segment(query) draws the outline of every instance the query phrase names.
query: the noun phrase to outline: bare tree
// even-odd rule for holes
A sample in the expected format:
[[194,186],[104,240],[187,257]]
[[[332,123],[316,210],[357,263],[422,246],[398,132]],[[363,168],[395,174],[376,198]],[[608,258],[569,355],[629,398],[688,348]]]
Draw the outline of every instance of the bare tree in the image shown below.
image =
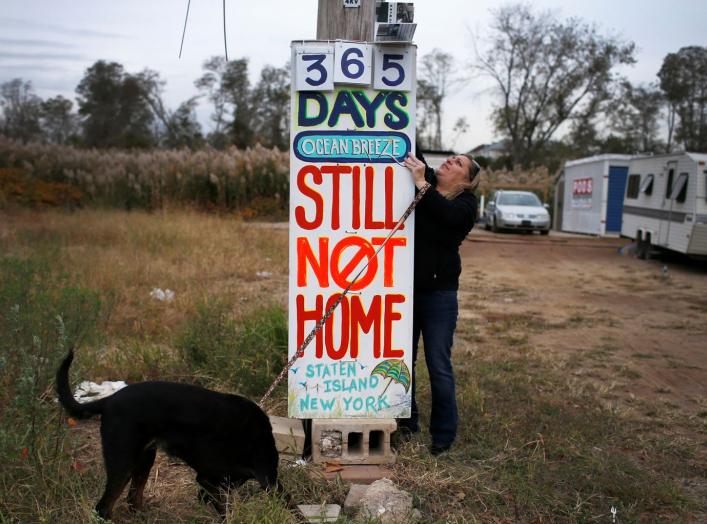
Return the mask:
[[454,148],[456,143],[461,136],[467,133],[470,127],[466,117],[459,117],[455,123],[453,129],[454,134],[453,138],[450,143],[450,147]]
[[435,129],[435,123],[434,102],[437,97],[436,90],[433,86],[429,84],[423,79],[417,80],[417,113],[416,122],[417,144],[423,149],[441,149],[434,146],[436,130]]
[[675,103],[669,100],[667,102],[667,112],[666,117],[667,133],[667,137],[666,152],[670,153],[673,149],[673,143],[675,127],[676,126],[677,110]]
[[252,128],[252,114],[250,104],[251,89],[248,74],[248,58],[228,61],[218,55],[206,61],[203,66],[205,73],[194,83],[198,88],[206,93],[209,99],[214,104],[214,112],[211,119],[217,124],[211,136],[212,143],[219,147],[232,143],[240,147],[251,145],[254,134]]
[[2,128],[2,133],[9,137],[18,139],[24,142],[37,139],[41,133],[40,123],[41,109],[41,100],[34,92],[30,81],[23,81],[20,77],[4,83],[0,87],[0,105],[3,111]]
[[41,121],[42,133],[46,141],[58,144],[65,144],[77,138],[79,127],[78,115],[72,112],[73,102],[59,95],[41,102]]
[[616,97],[610,105],[609,113],[611,128],[626,143],[626,153],[645,152],[654,152],[665,147],[658,139],[659,121],[665,101],[663,95],[655,85],[641,85],[635,86],[627,81],[622,82]]
[[612,84],[615,80],[614,67],[619,64],[633,64],[634,44],[621,42],[618,38],[600,35],[595,27],[575,18],[560,21],[550,12],[536,12],[527,4],[512,4],[493,11],[492,40],[489,48],[484,54],[478,53],[474,68],[493,79],[499,102],[493,114],[496,129],[508,139],[513,164],[529,164],[535,161],[548,143],[563,125],[576,120],[588,122],[601,110],[602,104],[610,98]]
[[164,103],[162,95],[164,88],[165,82],[155,70],[145,69],[136,76],[141,84],[144,98],[161,127],[157,133],[161,144],[173,148],[186,146],[192,148],[196,147],[202,144],[203,139],[200,126],[194,113],[199,96],[192,97],[181,104],[176,111],[170,110]]
[[215,124],[214,133],[220,133],[225,125],[229,104],[228,95],[223,86],[223,75],[224,77],[227,62],[221,56],[215,56],[204,62],[203,67],[205,73],[199,78],[195,82],[196,87],[205,92],[208,98],[212,103],[214,107],[214,111],[211,117]]
[[419,70],[420,78],[418,82],[418,103],[421,117],[418,125],[422,123],[421,132],[421,137],[427,137],[427,147],[439,150],[443,148],[442,130],[443,122],[443,104],[445,99],[450,93],[462,80],[457,74],[454,57],[450,54],[436,48],[423,56],[421,62]]
[[258,141],[266,145],[277,147],[284,150],[288,148],[289,142],[290,79],[289,66],[281,67],[265,66],[261,71],[260,80],[253,90],[250,104],[253,108],[255,119],[254,125]]
[[683,143],[687,150],[697,152],[707,152],[707,47],[691,46],[682,48],[676,53],[672,53],[667,55],[659,72],[660,86],[674,111],[673,117],[676,113],[679,119],[675,134],[675,138]]

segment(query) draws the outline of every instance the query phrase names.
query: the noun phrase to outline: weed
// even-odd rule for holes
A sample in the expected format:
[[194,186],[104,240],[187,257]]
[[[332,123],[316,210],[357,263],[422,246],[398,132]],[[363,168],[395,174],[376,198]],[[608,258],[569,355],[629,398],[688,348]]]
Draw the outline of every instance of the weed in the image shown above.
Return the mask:
[[96,292],[82,288],[67,286],[64,278],[51,270],[49,264],[41,260],[0,258],[0,333],[5,334],[0,340],[0,462],[4,465],[0,471],[0,507],[21,521],[39,519],[45,521],[61,521],[68,511],[61,503],[62,497],[74,497],[79,481],[67,450],[66,431],[53,399],[53,378],[60,360],[69,348],[93,337],[100,313],[101,302]]
[[618,372],[619,376],[632,379],[637,379],[641,377],[640,373],[624,365],[615,365],[614,370]]
[[639,353],[633,353],[632,356],[636,358],[643,359],[653,359],[657,357],[654,354],[650,353],[643,353],[637,352]]
[[183,332],[178,336],[176,345],[182,352],[187,363],[206,374],[211,380],[226,384],[230,390],[249,396],[263,395],[269,385],[286,363],[287,343],[287,320],[285,311],[280,307],[274,306],[257,309],[242,319],[236,320],[225,304],[216,300],[210,300],[198,305],[193,317],[189,319]]

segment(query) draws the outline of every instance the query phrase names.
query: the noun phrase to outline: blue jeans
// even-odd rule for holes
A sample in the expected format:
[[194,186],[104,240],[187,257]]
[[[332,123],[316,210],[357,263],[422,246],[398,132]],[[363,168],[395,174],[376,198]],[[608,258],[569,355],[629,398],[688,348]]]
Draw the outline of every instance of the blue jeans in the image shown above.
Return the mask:
[[451,352],[458,314],[457,291],[434,291],[416,294],[414,298],[413,333],[413,373],[411,418],[402,420],[400,425],[414,432],[419,431],[419,414],[415,396],[416,383],[414,369],[417,358],[419,338],[421,334],[424,342],[425,358],[430,378],[432,401],[430,424],[430,432],[433,444],[441,446],[452,444],[456,436],[458,421],[454,376],[451,359]]

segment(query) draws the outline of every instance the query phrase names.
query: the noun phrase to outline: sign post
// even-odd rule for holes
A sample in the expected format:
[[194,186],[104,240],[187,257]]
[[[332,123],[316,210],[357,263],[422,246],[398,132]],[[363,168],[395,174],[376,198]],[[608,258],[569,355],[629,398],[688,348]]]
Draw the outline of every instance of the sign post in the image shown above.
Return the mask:
[[377,257],[373,256],[414,197],[412,177],[401,161],[415,148],[415,46],[408,43],[382,44],[346,41],[297,41],[292,44],[290,203],[289,358],[293,356],[306,335],[366,263],[368,267],[291,370],[288,379],[288,412],[293,418],[403,418],[410,416],[412,376],[412,302],[413,286],[414,216],[387,242]]
[[317,30],[316,36],[317,40],[331,40],[342,39],[354,41],[363,41],[372,42],[374,33],[375,5],[375,0],[318,0],[318,7]]

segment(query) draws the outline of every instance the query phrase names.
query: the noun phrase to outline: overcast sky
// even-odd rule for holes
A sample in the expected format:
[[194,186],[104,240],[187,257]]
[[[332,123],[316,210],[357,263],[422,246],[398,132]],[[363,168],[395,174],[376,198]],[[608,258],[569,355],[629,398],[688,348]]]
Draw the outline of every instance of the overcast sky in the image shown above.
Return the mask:
[[[74,99],[74,90],[86,68],[99,59],[118,61],[130,72],[137,72],[146,67],[159,71],[167,83],[165,97],[171,108],[198,92],[192,83],[201,73],[201,65],[208,57],[223,53],[221,0],[192,0],[182,59],[177,58],[187,1],[145,0],[2,0],[0,15],[0,83],[16,77],[32,81],[38,94],[44,98],[58,94]],[[634,82],[653,82],[666,54],[688,45],[707,45],[707,0],[603,0],[581,1],[533,0],[534,7],[554,10],[562,17],[577,16],[598,25],[604,34],[611,33],[636,43],[638,64],[621,72]],[[251,65],[251,78],[255,81],[263,64],[284,65],[289,59],[289,45],[291,40],[315,38],[317,0],[227,0],[227,26],[229,58],[249,57]],[[466,66],[473,58],[472,32],[483,42],[483,34],[491,19],[490,10],[502,4],[488,0],[415,0],[418,56],[440,47],[458,60],[460,74],[469,75]],[[489,120],[491,100],[486,79],[471,79],[448,100],[445,109],[445,141],[450,142],[452,125],[458,117],[465,116],[472,126],[454,145],[456,150],[465,150],[496,138]],[[209,106],[204,101],[199,110],[200,121],[208,126]]]

